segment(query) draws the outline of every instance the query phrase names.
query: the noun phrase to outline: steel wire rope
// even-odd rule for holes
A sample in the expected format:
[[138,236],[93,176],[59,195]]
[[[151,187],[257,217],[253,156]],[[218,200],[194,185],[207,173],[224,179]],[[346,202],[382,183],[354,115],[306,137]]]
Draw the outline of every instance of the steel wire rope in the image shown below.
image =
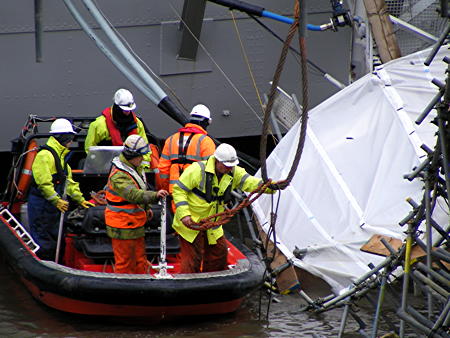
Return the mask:
[[113,31],[114,31],[130,52],[154,77],[160,81],[173,96],[182,107],[186,111],[188,111],[181,100],[173,89],[158,75],[151,69],[148,65],[134,50],[128,42],[120,33],[110,21],[100,8],[95,0],[93,0],[98,10],[109,25]]
[[[260,93],[252,70],[250,64],[246,50],[241,38],[241,36],[239,30],[237,26],[236,19],[232,10],[230,10],[230,15],[231,15],[234,26],[240,45],[243,56],[248,70],[252,81],[253,86],[255,90],[261,108],[261,112],[264,113],[264,105],[262,101]],[[271,133],[274,144],[278,144],[276,139],[273,135],[273,133]]]
[[300,129],[300,135],[294,159],[286,179],[277,182],[279,187],[283,189],[288,186],[294,175],[298,166],[303,150],[306,137],[306,133],[308,116],[308,81],[307,76],[306,53],[305,35],[302,28],[304,25],[304,20],[299,24],[300,19],[299,16],[304,14],[304,7],[300,8],[299,0],[296,0],[295,7],[295,19],[290,28],[279,59],[271,86],[269,97],[265,112],[260,147],[261,174],[263,181],[268,181],[266,157],[267,137],[269,120],[269,115],[272,109],[275,96],[275,91],[278,85],[290,45],[297,27],[299,31],[299,43],[301,56],[302,86],[303,93],[302,98],[302,113]]
[[[285,189],[292,179],[294,175],[302,153],[306,135],[307,113],[308,102],[307,91],[307,78],[306,55],[304,38],[304,34],[301,29],[305,22],[304,15],[299,25],[300,15],[304,14],[304,2],[300,5],[299,0],[296,0],[294,10],[294,22],[290,28],[279,59],[270,91],[269,98],[264,116],[263,128],[260,147],[261,174],[263,181],[272,182],[267,176],[266,157],[267,138],[269,115],[271,112],[275,96],[275,91],[278,86],[279,81],[289,49],[290,44],[297,28],[299,29],[299,42],[301,54],[302,83],[303,93],[303,108],[301,126],[301,131],[295,157],[292,166],[286,179],[277,183],[281,189]],[[268,258],[268,244],[271,237],[273,237],[273,245],[272,262],[275,256],[277,248],[276,243],[276,230],[275,226],[281,192],[274,213],[273,206],[273,196],[271,203],[270,224],[267,232],[266,245],[266,270],[271,271],[271,266]],[[268,321],[271,301],[271,293],[267,309],[267,314],[266,318]],[[269,276],[272,283],[272,272]]]
[[[266,245],[266,269],[265,273],[268,272],[270,280],[269,281],[269,302],[268,300],[266,319],[268,322],[269,316],[270,308],[272,300],[273,278],[272,273],[271,264],[275,259],[277,249],[276,242],[277,244],[276,233],[276,228],[275,228],[278,210],[280,202],[281,196],[281,191],[277,197],[278,199],[275,205],[275,212],[274,209],[274,195],[271,196],[271,204],[270,221],[269,228],[267,232]],[[273,246],[272,257],[268,258],[267,252],[268,254],[269,240],[273,234],[273,241],[274,245]]]
[[180,21],[184,24],[184,28],[185,26],[202,49],[211,60],[220,72],[228,82],[234,90],[243,101],[254,114],[258,119],[262,123],[262,119],[250,104],[245,98],[236,86],[226,74],[223,70],[208,51],[204,45],[193,33],[189,27],[182,18],[175,8],[173,7],[172,2],[169,1],[169,4],[172,9],[177,16]]

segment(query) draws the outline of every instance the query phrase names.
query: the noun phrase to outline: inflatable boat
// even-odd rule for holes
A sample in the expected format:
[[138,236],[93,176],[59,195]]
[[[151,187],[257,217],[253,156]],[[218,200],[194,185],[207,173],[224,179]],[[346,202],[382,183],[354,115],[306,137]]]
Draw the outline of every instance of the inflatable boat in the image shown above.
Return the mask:
[[[153,218],[146,225],[146,252],[152,268],[145,274],[114,274],[114,256],[109,238],[106,234],[103,212],[105,205],[98,204],[88,209],[71,208],[64,219],[64,230],[62,234],[60,255],[53,260],[39,259],[39,246],[30,235],[26,223],[26,192],[18,190],[24,187],[24,174],[30,158],[36,144],[43,143],[50,134],[34,131],[25,136],[16,148],[13,158],[13,173],[9,176],[10,184],[0,211],[0,250],[3,258],[17,274],[25,286],[37,300],[52,308],[70,313],[106,316],[167,318],[171,317],[229,313],[237,310],[245,297],[263,283],[264,267],[256,255],[237,240],[228,235],[228,268],[223,271],[189,274],[179,273],[179,243],[177,235],[170,227],[172,216],[161,204],[152,206]],[[80,169],[73,169],[74,179],[79,182],[83,192],[103,186],[107,179],[107,173],[89,169],[89,163],[85,163]],[[74,151],[82,147],[83,135],[82,130],[75,140]],[[83,118],[71,122],[81,127],[86,122]]]

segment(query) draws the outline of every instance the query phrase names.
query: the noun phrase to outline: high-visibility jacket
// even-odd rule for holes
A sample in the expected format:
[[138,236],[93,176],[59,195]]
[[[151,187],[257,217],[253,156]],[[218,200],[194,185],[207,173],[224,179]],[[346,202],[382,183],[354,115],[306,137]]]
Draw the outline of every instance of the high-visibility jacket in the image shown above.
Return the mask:
[[[53,154],[48,149],[41,149],[35,157],[32,167],[32,171],[33,179],[39,191],[43,197],[54,205],[62,196],[56,192],[54,181],[54,177],[58,172]],[[79,183],[74,181],[72,177],[72,172],[70,166],[67,164],[66,191],[67,195],[71,197],[76,202],[80,204],[85,200],[79,187]],[[62,167],[65,168],[65,158],[69,152],[69,149],[60,144],[52,135],[47,141],[46,145],[54,150],[60,161]]]
[[194,162],[205,160],[215,152],[216,147],[213,141],[207,134],[206,130],[198,125],[192,123],[188,123],[176,133],[167,138],[159,160],[159,171],[163,189],[168,190],[171,194],[173,191],[173,186],[185,169]]
[[[120,132],[113,121],[111,112],[113,107],[107,107],[102,113],[102,115],[98,117],[90,124],[85,141],[85,152],[89,153],[89,147],[101,144],[105,145],[122,146],[124,141],[120,136]],[[148,143],[148,141],[142,121],[132,112],[136,123],[137,128],[130,130],[129,135],[137,133],[140,136]],[[149,168],[151,152],[144,156],[143,164],[145,168]]]
[[109,237],[119,239],[136,239],[145,235],[145,230],[144,226],[147,219],[147,205],[157,201],[156,192],[147,190],[147,186],[142,165],[136,168],[121,155],[118,157],[114,158],[106,189],[106,196],[107,204],[105,210],[105,221]]
[[[202,161],[194,163],[185,170],[177,182],[173,187],[173,197],[176,207],[175,217],[172,226],[184,239],[192,243],[200,231],[198,231],[187,228],[181,221],[181,219],[190,215],[193,221],[197,222],[202,219],[207,217],[224,211],[224,206],[231,198],[231,190],[238,189],[249,192],[255,190],[262,181],[261,179],[250,175],[241,167],[235,166],[229,174],[224,174],[219,181],[215,173],[215,164],[216,160],[213,154],[207,161]],[[209,245],[210,244],[215,244],[218,238],[223,237],[223,231],[222,226],[206,230]],[[274,193],[269,188],[265,192]]]

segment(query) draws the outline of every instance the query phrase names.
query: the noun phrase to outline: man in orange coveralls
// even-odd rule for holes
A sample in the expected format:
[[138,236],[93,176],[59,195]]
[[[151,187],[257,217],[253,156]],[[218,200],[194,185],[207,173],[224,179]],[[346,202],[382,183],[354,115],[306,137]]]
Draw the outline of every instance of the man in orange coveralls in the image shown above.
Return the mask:
[[145,226],[150,210],[150,204],[156,203],[158,199],[168,195],[167,190],[151,191],[147,190],[147,185],[142,164],[143,156],[149,152],[149,145],[141,136],[134,134],[127,137],[124,144],[124,148],[120,156],[113,159],[106,190],[107,205],[105,209],[105,219],[107,234],[111,238],[115,261],[115,273],[135,273],[139,274],[146,273],[150,264],[147,259],[145,249]]
[[[173,191],[173,186],[185,169],[194,162],[206,160],[209,156],[213,154],[216,148],[213,140],[207,135],[207,128],[211,122],[211,116],[210,111],[204,104],[196,104],[191,111],[189,123],[167,138],[159,160],[159,171],[162,182],[162,188],[167,189],[171,195]],[[175,206],[172,202],[172,208],[175,213]]]

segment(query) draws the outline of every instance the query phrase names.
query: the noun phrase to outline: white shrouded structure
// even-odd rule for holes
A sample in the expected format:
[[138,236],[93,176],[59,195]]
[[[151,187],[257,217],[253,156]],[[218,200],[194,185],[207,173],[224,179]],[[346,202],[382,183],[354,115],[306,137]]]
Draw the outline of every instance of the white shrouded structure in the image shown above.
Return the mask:
[[[425,143],[431,150],[435,148],[437,127],[429,122],[437,114],[434,109],[420,125],[413,123],[437,93],[438,89],[431,81],[434,77],[445,83],[447,64],[441,60],[446,56],[450,56],[449,48],[445,46],[441,48],[429,68],[422,64],[431,50],[426,50],[389,62],[341,91],[310,111],[306,141],[299,167],[289,187],[281,193],[281,200],[277,211],[276,238],[279,249],[299,267],[325,280],[337,293],[369,270],[368,263],[377,264],[384,258],[359,250],[375,233],[403,239],[405,229],[397,225],[413,208],[404,200],[409,197],[420,203],[423,195],[423,183],[417,179],[409,181],[402,177],[426,158],[426,154],[420,147]],[[286,178],[296,151],[301,126],[298,121],[267,159],[268,177],[274,180]],[[267,233],[272,196],[263,195],[253,204],[256,215]],[[448,226],[448,206],[437,205],[433,217],[444,227]],[[292,251],[296,248],[307,250],[303,260],[295,258]]]

